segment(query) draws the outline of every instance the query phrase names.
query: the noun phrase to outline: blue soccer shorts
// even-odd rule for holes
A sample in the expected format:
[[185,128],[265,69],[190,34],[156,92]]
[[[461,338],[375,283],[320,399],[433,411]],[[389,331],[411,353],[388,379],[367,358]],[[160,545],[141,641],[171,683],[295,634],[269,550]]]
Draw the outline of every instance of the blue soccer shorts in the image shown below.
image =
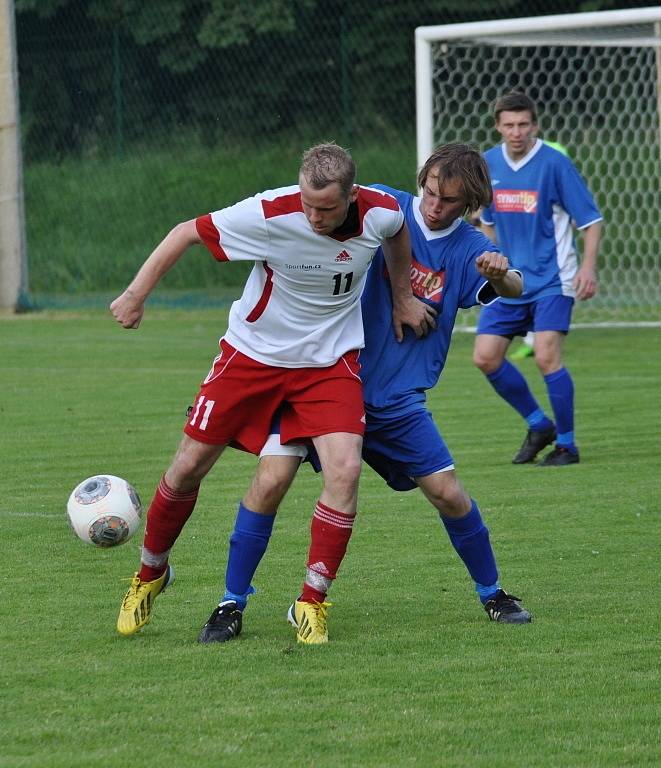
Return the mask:
[[367,424],[363,445],[363,460],[383,478],[392,489],[400,491],[407,491],[417,487],[415,479],[439,472],[454,469],[453,459],[429,411],[421,408],[413,412],[393,420],[371,419],[368,411]]
[[523,336],[530,331],[557,331],[565,334],[569,331],[574,300],[571,296],[553,295],[544,297],[536,301],[513,304],[497,301],[481,308],[477,329],[477,334],[488,334],[511,338],[518,335]]
[[[418,487],[415,478],[454,469],[453,459],[429,411],[420,408],[414,412],[391,420],[371,419],[368,412],[362,452],[363,460],[383,478],[392,489],[399,491],[407,491]],[[321,472],[321,467],[317,453],[312,445],[280,444],[277,418],[272,425],[270,437],[259,456],[278,455],[291,455],[303,458],[310,463],[316,472]]]

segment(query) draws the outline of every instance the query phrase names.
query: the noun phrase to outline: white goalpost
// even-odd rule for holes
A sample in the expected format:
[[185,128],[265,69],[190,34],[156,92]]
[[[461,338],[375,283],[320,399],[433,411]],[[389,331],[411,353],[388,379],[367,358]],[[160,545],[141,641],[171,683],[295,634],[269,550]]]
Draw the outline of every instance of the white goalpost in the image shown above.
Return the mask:
[[25,251],[25,237],[18,99],[17,76],[14,24],[14,5],[12,0],[0,0],[0,310],[14,311],[18,306],[27,283],[27,265]]
[[[416,28],[416,101],[418,166],[422,165],[436,144],[462,140],[484,150],[501,140],[493,127],[492,107],[496,98],[508,89],[524,90],[538,105],[541,138],[562,143],[592,189],[606,220],[600,258],[600,288],[597,297],[587,302],[577,302],[574,315],[577,325],[661,325],[661,7],[585,13],[423,27]],[[463,323],[475,321],[464,313]]]

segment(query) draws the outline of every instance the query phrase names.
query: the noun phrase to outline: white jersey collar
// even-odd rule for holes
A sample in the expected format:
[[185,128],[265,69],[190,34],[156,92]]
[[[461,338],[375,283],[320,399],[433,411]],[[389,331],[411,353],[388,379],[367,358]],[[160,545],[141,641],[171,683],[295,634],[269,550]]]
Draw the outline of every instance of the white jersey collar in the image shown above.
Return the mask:
[[460,217],[456,219],[448,228],[440,230],[431,230],[425,223],[420,208],[422,197],[419,196],[414,199],[413,209],[415,220],[423,234],[428,241],[446,237],[453,233],[462,222],[462,218]]
[[515,162],[511,160],[507,152],[505,143],[501,144],[501,148],[504,160],[513,171],[517,171],[526,165],[537,153],[543,145],[543,141],[541,139],[537,138],[530,151],[518,161]]

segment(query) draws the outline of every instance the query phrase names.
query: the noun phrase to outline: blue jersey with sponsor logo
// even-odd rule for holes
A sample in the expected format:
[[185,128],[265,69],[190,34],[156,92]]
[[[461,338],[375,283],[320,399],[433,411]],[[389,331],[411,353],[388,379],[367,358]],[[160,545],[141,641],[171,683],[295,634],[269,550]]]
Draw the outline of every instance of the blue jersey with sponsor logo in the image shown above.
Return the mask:
[[501,300],[507,303],[526,303],[550,295],[575,295],[572,283],[578,267],[578,257],[572,229],[572,219],[578,229],[583,229],[603,218],[594,200],[578,171],[568,157],[537,139],[535,145],[525,157],[515,163],[507,155],[504,143],[487,151],[484,156],[489,167],[493,189],[493,202],[483,213],[481,218],[484,223],[495,227],[499,245],[513,268],[521,270],[524,280],[524,291],[521,297]]
[[404,327],[404,341],[397,343],[392,324],[392,300],[389,279],[382,249],[378,249],[368,274],[362,300],[365,346],[360,356],[368,429],[385,419],[395,418],[418,409],[425,400],[425,391],[436,384],[443,370],[458,309],[471,307],[478,303],[488,303],[496,298],[495,292],[477,271],[475,260],[482,252],[499,250],[491,241],[462,219],[457,219],[447,230],[431,231],[424,223],[419,208],[421,198],[381,185],[373,185],[395,197],[404,213],[410,236],[412,252],[411,283],[415,295],[438,311],[437,328],[421,339],[417,339],[410,328]]

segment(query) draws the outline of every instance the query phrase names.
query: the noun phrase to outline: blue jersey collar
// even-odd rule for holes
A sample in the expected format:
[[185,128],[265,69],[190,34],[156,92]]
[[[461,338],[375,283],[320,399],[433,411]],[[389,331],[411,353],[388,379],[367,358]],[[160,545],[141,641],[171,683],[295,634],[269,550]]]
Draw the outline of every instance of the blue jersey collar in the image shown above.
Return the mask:
[[526,165],[539,151],[543,145],[543,141],[539,139],[536,139],[534,144],[530,151],[522,158],[516,162],[512,161],[508,156],[505,143],[501,145],[502,154],[504,160],[513,171],[517,171]]
[[432,230],[428,228],[424,221],[422,214],[420,210],[420,206],[422,199],[421,197],[415,197],[413,203],[413,211],[416,222],[425,238],[428,241],[446,237],[453,233],[460,225],[462,221],[462,218],[457,218],[448,228],[440,230]]

